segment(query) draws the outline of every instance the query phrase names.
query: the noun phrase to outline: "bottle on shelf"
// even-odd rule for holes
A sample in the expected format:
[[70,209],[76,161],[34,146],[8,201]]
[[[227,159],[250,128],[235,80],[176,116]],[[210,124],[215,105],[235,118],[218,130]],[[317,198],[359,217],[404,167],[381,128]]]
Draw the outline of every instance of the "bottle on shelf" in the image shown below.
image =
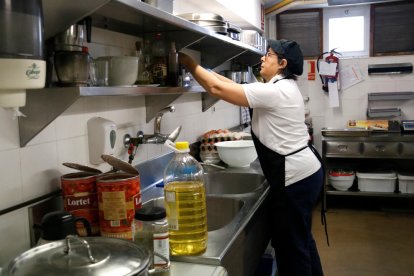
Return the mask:
[[178,54],[176,50],[175,42],[171,42],[171,46],[168,58],[168,82],[169,86],[173,86],[174,87],[179,86],[179,67]]
[[143,73],[146,71],[145,64],[145,60],[142,48],[142,44],[140,40],[135,43],[136,47],[136,55],[138,58],[138,72],[137,77],[136,84],[148,84],[147,81],[147,77],[144,76],[147,76]]
[[197,255],[205,252],[207,245],[207,221],[206,198],[203,174],[203,169],[196,159],[189,154],[189,142],[177,142],[175,144],[167,139],[166,145],[175,151],[176,154],[168,164],[164,172],[164,185],[165,203],[169,228],[170,250],[170,255]]
[[167,83],[167,72],[168,58],[168,54],[166,50],[165,41],[161,33],[158,33],[154,36],[154,40],[152,44],[152,57],[151,72],[152,80],[154,84],[158,84],[164,87]]

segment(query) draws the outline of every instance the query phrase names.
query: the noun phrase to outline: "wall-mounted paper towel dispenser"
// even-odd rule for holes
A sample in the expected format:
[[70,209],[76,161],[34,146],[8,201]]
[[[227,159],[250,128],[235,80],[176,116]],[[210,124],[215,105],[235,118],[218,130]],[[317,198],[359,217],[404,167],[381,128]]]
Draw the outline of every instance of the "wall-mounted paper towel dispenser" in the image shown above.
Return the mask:
[[410,63],[393,63],[391,64],[378,64],[368,65],[368,73],[369,75],[378,74],[401,74],[412,73],[413,69],[413,65]]

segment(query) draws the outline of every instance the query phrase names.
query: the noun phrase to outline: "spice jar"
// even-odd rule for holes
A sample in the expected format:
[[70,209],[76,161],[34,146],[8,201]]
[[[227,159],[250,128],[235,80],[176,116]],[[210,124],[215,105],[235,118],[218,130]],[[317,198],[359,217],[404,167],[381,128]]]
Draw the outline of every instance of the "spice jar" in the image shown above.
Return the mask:
[[157,254],[164,256],[169,261],[169,238],[168,225],[166,217],[166,211],[164,208],[156,206],[144,206],[140,209],[136,210],[133,228],[133,241],[138,244],[145,246],[153,255],[153,259],[152,268],[163,270],[168,269],[169,264],[164,260],[157,256]]

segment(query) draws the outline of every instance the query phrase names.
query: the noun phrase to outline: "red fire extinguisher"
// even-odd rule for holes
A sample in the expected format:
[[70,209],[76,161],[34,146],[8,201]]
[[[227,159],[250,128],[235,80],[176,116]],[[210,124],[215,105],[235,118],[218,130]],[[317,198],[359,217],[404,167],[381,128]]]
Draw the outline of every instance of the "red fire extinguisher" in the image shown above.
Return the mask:
[[337,64],[336,68],[336,72],[335,75],[323,75],[319,74],[322,82],[322,89],[326,92],[328,92],[328,83],[331,82],[336,82],[338,81],[339,71],[339,59],[336,55],[341,55],[340,53],[335,51],[336,49],[336,48],[329,51],[330,52],[325,52],[320,55],[317,60],[317,69],[319,73],[319,63],[325,54],[329,54],[325,59],[324,61],[328,63],[335,63]]

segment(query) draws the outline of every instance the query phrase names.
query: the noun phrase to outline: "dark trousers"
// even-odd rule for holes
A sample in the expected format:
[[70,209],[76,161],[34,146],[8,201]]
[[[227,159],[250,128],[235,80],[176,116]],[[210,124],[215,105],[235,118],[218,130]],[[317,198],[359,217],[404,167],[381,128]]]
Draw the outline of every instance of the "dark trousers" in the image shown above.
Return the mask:
[[285,200],[280,201],[279,195],[274,194],[271,202],[272,214],[272,245],[275,250],[278,272],[280,276],[318,276],[323,275],[322,267],[316,245],[311,232],[312,214],[313,209],[320,195],[323,183],[323,173],[321,169],[312,175],[296,183],[286,186],[284,194]]

